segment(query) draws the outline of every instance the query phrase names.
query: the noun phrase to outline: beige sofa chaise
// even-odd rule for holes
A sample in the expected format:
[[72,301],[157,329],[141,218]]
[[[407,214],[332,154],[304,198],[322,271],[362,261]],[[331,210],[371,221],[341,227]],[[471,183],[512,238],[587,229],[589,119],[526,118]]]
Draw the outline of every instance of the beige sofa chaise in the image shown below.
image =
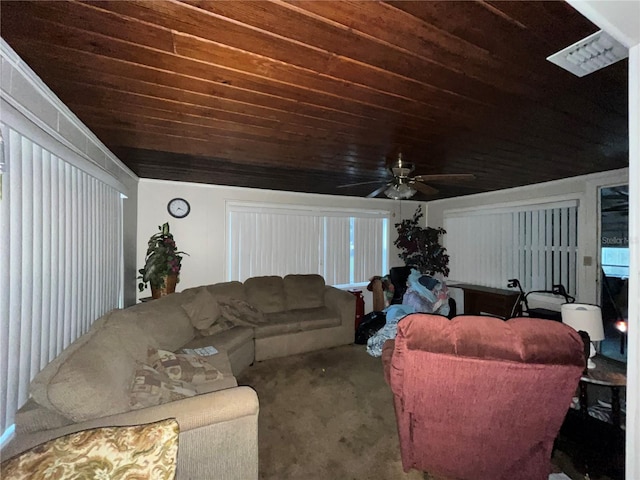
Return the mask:
[[[115,310],[98,319],[91,328],[41,371],[31,382],[29,400],[16,414],[16,435],[2,452],[3,460],[50,439],[88,428],[146,423],[174,416],[180,424],[177,479],[223,478],[227,480],[258,479],[258,446],[257,421],[259,406],[255,390],[245,386],[237,386],[236,375],[256,361],[352,343],[356,298],[349,293],[326,285],[319,275],[288,275],[283,278],[275,276],[250,278],[244,282],[227,282],[194,288],[122,310]],[[149,348],[175,352],[213,345],[220,353],[203,358],[219,372],[217,378],[191,385],[196,395],[135,409],[131,405],[131,387],[136,371],[148,360]]]

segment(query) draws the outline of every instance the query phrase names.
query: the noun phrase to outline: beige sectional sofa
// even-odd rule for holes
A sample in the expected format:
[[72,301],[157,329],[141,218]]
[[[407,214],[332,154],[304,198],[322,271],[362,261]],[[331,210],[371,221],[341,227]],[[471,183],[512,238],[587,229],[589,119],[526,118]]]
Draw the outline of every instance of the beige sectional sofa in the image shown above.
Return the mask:
[[[257,395],[250,387],[238,385],[235,376],[256,361],[352,343],[356,298],[349,293],[326,285],[319,275],[288,275],[250,278],[244,282],[227,282],[194,288],[122,310],[114,310],[96,321],[91,328],[41,371],[31,382],[29,400],[16,414],[16,436],[2,452],[2,460],[52,438],[93,427],[146,423],[174,416],[180,424],[177,479],[217,478],[245,480],[258,478],[257,418],[259,409]],[[133,401],[132,383],[153,350],[183,353],[183,349],[213,346],[219,351],[216,355],[203,357],[208,369],[217,373],[214,377],[179,384],[192,391],[186,398],[176,399],[173,386],[160,391],[158,404],[141,406]]]

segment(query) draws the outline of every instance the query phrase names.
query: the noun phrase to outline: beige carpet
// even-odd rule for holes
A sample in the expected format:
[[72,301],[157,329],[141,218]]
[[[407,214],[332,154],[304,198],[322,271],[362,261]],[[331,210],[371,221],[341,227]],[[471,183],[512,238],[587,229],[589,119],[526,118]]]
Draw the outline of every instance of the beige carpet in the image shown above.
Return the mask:
[[[411,480],[441,480],[413,470],[405,474],[402,469],[391,393],[383,378],[381,360],[368,355],[364,346],[351,345],[256,363],[244,371],[238,378],[239,384],[252,386],[258,393],[260,403],[259,426],[259,463],[260,479],[269,480],[387,480],[404,479]],[[563,468],[553,468],[555,472],[565,471],[572,479],[585,478],[574,470],[568,457],[557,451],[553,462]]]
[[367,354],[364,346],[353,345],[256,363],[238,377],[239,384],[250,385],[257,391],[260,403],[259,428],[259,464],[260,478],[269,480],[326,479],[355,480],[374,479],[378,480],[409,479],[423,480],[422,474],[414,471],[406,474],[402,471],[391,393],[383,380],[381,360]]

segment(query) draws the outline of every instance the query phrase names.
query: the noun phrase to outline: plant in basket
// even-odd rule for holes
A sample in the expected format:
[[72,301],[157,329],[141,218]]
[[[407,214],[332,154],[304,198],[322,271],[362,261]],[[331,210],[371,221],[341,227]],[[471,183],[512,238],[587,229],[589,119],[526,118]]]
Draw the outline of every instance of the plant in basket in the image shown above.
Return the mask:
[[182,256],[187,254],[177,249],[175,241],[170,231],[169,223],[165,223],[158,227],[160,231],[149,238],[144,267],[140,269],[138,278],[142,281],[137,285],[141,293],[150,283],[153,299],[175,291],[175,286],[179,279],[179,275],[181,267]]

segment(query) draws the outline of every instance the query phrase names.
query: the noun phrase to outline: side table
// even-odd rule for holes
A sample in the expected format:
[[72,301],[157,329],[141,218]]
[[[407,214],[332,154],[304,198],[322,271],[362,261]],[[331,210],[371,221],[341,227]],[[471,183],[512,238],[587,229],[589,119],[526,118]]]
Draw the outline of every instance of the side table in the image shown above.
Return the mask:
[[596,368],[587,370],[580,379],[579,388],[580,407],[581,412],[584,416],[588,416],[588,395],[587,388],[589,384],[609,387],[611,390],[611,397],[612,423],[617,427],[621,427],[620,388],[626,387],[626,375],[617,369],[613,368],[611,363],[597,356],[594,360]]
[[[614,480],[625,480],[625,432],[622,428],[620,401],[621,389],[626,386],[625,366],[620,363],[597,355],[594,359],[597,368],[586,371],[580,379],[578,389],[580,410],[569,408],[556,442],[556,448],[572,456],[574,465],[581,474],[605,476]],[[604,421],[589,414],[588,392],[592,397],[609,394],[612,407],[611,422]]]

